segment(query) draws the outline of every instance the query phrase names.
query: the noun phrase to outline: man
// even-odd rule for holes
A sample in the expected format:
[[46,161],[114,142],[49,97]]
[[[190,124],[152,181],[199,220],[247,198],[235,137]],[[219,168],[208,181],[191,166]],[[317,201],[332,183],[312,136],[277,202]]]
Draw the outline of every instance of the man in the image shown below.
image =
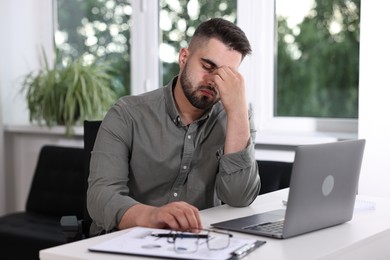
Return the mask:
[[254,153],[255,128],[253,122],[252,115],[247,106],[244,80],[238,69],[244,57],[251,52],[250,45],[243,31],[234,24],[222,19],[216,18],[202,23],[195,32],[188,48],[181,49],[179,55],[180,73],[167,86],[139,96],[123,96],[109,111],[103,121],[98,133],[91,159],[87,205],[92,218],[91,235],[137,226],[183,230],[194,230],[202,228],[199,210],[219,205],[223,202],[234,207],[249,206],[257,196],[260,189],[260,181]]

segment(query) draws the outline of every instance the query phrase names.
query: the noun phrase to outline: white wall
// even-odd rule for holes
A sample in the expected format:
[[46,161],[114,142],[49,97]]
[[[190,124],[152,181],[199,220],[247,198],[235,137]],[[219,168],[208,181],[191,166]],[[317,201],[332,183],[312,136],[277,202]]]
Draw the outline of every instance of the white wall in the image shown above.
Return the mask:
[[389,18],[390,2],[387,0],[379,0],[375,1],[367,0],[362,0],[361,5],[361,34],[360,57],[359,109],[359,137],[367,140],[360,181],[359,193],[380,196],[390,197],[390,92],[390,53],[389,49],[390,43],[389,26]]
[[8,0],[0,2],[1,47],[0,67],[2,71],[2,76],[0,83],[2,95],[1,108],[4,124],[24,124],[28,123],[28,115],[24,98],[20,93],[20,85],[21,77],[35,69],[39,68],[39,59],[42,47],[45,49],[50,56],[52,52],[53,44],[52,32],[53,30],[52,7],[52,0],[21,0],[13,1]]
[[[3,122],[2,113],[3,109],[2,102],[2,93],[4,82],[3,83],[4,75],[4,64],[0,62],[0,216],[6,213],[5,204],[6,199],[5,194],[5,188],[4,153],[4,137]],[[5,48],[3,45],[4,42],[3,37],[0,41],[0,61],[4,56]],[[5,16],[5,12],[6,10],[2,8],[2,3],[0,3],[0,19]],[[0,35],[5,35],[5,27],[1,21],[0,26]]]
[[[15,200],[14,196],[10,196],[6,191],[15,188],[14,192],[26,193],[25,187],[9,187],[10,179],[15,177],[14,173],[6,171],[8,162],[5,155],[10,153],[9,148],[5,148],[8,140],[4,129],[9,125],[24,125],[28,124],[28,114],[23,96],[20,94],[21,88],[20,84],[22,76],[39,67],[39,58],[41,47],[47,51],[50,61],[53,45],[53,40],[52,33],[53,29],[52,8],[52,0],[19,0],[15,1],[8,0],[4,1],[0,1],[0,87],[0,215],[8,212],[10,201]],[[35,161],[31,168],[33,172],[35,165]],[[24,209],[24,203],[19,207]],[[22,164],[18,160],[17,165]],[[20,176],[26,172],[20,172]],[[19,158],[16,153],[15,159]],[[25,189],[20,192],[20,188]]]
[[[4,156],[4,137],[3,124],[2,115],[0,112],[0,215],[3,215],[5,212],[5,200],[6,196],[5,191],[5,185]],[[0,68],[0,90],[2,85],[1,83],[2,73],[1,66]],[[1,98],[1,90],[0,93],[0,108],[2,107]],[[1,50],[1,45],[0,47],[0,52]],[[0,53],[0,58],[1,56],[1,51]],[[0,34],[1,36],[1,32],[0,30]]]

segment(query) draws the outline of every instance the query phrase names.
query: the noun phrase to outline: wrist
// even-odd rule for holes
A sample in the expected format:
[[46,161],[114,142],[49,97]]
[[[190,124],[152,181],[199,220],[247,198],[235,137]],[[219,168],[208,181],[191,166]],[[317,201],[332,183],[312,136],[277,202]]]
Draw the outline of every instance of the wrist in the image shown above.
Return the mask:
[[118,226],[119,229],[123,229],[130,228],[136,226],[148,226],[149,222],[148,221],[148,217],[150,216],[150,212],[152,211],[154,207],[142,204],[139,203],[134,205],[127,209],[127,210],[122,217],[122,218]]
[[150,219],[151,215],[152,217],[152,212],[155,208],[155,207],[143,204],[137,204],[133,206],[133,212],[132,216],[134,220],[135,224],[135,226],[138,226],[149,227],[151,222]]
[[246,106],[237,106],[230,108],[224,107],[227,117],[228,118],[229,118],[236,119],[234,118],[243,119],[248,118],[248,110]]
[[228,124],[235,127],[236,126],[244,127],[247,123],[249,127],[249,118],[248,111],[246,110],[231,110],[233,111],[226,112],[227,120]]

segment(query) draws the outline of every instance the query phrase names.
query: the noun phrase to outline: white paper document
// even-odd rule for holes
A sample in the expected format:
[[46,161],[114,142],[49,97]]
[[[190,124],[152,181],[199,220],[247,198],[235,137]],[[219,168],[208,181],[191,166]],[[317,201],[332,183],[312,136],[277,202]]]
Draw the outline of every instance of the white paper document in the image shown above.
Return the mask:
[[163,233],[169,233],[169,230],[145,228],[141,227],[136,227],[131,229],[126,233],[122,235],[90,247],[89,250],[95,252],[113,253],[159,257],[167,258],[190,259],[208,260],[215,259],[238,259],[243,252],[242,257],[265,243],[264,241],[259,241],[255,239],[237,238],[239,237],[234,236],[230,238],[230,242],[228,247],[220,250],[210,250],[207,245],[206,241],[201,241],[198,246],[196,252],[186,253],[178,252],[174,250],[174,245],[169,243],[167,238],[151,236],[156,232]]

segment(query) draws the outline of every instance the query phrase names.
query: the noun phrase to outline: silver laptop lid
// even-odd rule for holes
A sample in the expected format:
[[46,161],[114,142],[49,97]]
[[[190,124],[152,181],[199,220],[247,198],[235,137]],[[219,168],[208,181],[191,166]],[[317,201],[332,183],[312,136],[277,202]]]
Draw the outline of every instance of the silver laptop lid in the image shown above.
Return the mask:
[[288,204],[286,211],[283,235],[285,238],[346,222],[352,219],[354,204],[357,191],[361,165],[365,143],[365,140],[350,140],[324,144],[299,146],[296,150],[290,185]]

